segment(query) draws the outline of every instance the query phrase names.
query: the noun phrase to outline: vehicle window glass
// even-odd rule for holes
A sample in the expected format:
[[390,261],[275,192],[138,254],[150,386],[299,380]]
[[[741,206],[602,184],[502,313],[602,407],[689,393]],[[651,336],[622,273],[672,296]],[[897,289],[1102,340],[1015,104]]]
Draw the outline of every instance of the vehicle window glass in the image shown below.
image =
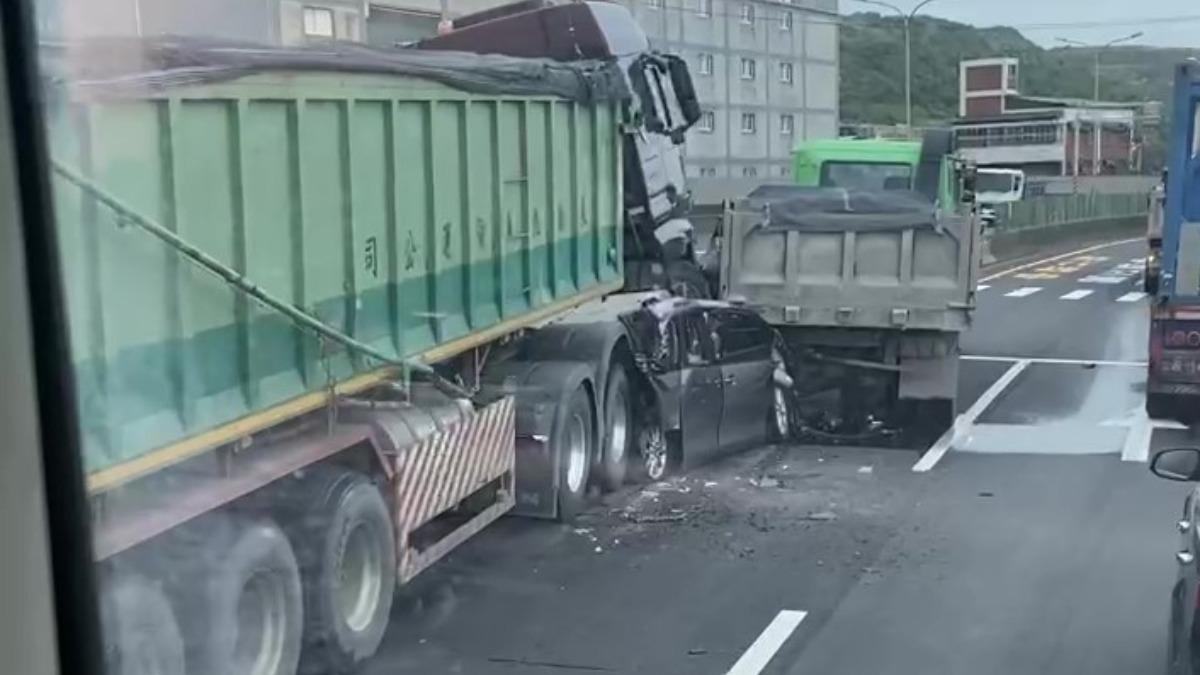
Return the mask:
[[770,349],[770,335],[768,327],[760,318],[750,313],[738,311],[725,311],[718,314],[718,325],[717,332],[721,346],[720,359],[725,362],[749,361],[766,358]]
[[684,365],[695,366],[710,364],[714,359],[716,350],[709,326],[709,322],[706,313],[698,312],[686,316],[684,323],[684,335],[685,343],[684,348]]
[[1195,158],[1200,156],[1200,102],[1194,106],[1193,123],[1192,156]]
[[912,175],[912,167],[903,163],[827,162],[821,166],[820,186],[871,190],[904,190],[911,189]]

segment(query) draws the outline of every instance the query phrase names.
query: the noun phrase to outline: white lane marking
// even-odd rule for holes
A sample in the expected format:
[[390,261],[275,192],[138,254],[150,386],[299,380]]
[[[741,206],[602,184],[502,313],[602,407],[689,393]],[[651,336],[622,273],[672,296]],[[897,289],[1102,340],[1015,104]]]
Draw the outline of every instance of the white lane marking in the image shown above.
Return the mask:
[[1144,463],[1148,460],[1154,426],[1146,420],[1128,429],[1124,443],[1122,447],[1121,460],[1123,461]]
[[1074,365],[1087,366],[1146,367],[1148,363],[1140,361],[1090,360],[1085,359],[1021,357],[990,355],[961,355],[960,359],[966,361],[995,362],[1015,363],[1021,361],[1027,361],[1032,364]]
[[1173,420],[1153,419],[1149,418],[1143,406],[1139,405],[1134,407],[1123,417],[1106,420],[1099,424],[1103,427],[1126,427],[1126,434],[1122,447],[1121,457],[1122,461],[1145,463],[1149,458],[1152,437],[1154,429],[1170,429],[1179,430],[1188,429],[1186,425]]
[[1145,258],[1133,258],[1129,260],[1131,264],[1135,264],[1140,265],[1144,264],[1145,260]]
[[981,284],[977,285],[976,290],[979,291],[985,290],[991,287],[990,285],[986,284]]
[[758,675],[767,665],[783,644],[806,616],[808,612],[793,610],[781,610],[727,673],[727,675]]
[[1080,278],[1079,283],[1091,283],[1113,285],[1124,283],[1128,277],[1120,276],[1098,276],[1094,275]]
[[1146,293],[1142,292],[1130,292],[1117,298],[1116,302],[1136,302],[1140,300],[1144,297],[1146,297]]
[[1086,297],[1094,292],[1093,290],[1085,289],[1078,289],[1060,296],[1060,299],[1067,300],[1078,300]]
[[1018,298],[1022,297],[1026,297],[1042,290],[1041,287],[1022,287],[1005,294],[1005,297],[1014,297]]
[[994,401],[1032,362],[1025,358],[1017,361],[974,402],[967,411],[957,417],[953,424],[926,452],[912,468],[913,472],[926,472],[933,468],[950,449],[957,440],[966,435],[975,421]]
[[1094,251],[1130,243],[1144,242],[1144,238],[1134,238],[1095,245],[1033,261],[1004,270],[982,278],[978,281],[983,282],[990,281],[1048,263]]

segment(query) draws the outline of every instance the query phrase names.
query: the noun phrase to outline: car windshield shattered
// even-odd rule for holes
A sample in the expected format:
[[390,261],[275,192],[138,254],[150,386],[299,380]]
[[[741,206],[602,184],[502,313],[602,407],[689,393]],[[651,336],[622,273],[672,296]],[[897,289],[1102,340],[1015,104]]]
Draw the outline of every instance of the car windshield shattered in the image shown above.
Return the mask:
[[[1132,3],[825,0],[18,0],[31,19],[9,58],[13,170],[27,206],[28,270],[58,277],[32,305],[61,336],[35,334],[36,366],[66,368],[68,400],[50,407],[81,481],[49,468],[45,480],[86,502],[72,564],[94,580],[78,619],[99,631],[98,667],[114,675],[377,675],[453,673],[1021,673],[1200,673],[1200,442],[1200,45],[1195,0]],[[32,84],[16,76],[22,61],[34,64]]]

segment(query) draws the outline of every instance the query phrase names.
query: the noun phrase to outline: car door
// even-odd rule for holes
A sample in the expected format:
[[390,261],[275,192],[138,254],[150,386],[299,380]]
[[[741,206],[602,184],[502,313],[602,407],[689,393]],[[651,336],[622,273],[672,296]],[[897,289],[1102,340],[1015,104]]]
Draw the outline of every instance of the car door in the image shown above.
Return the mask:
[[1172,673],[1192,672],[1189,667],[1196,660],[1192,639],[1194,618],[1197,611],[1197,588],[1200,551],[1197,550],[1198,539],[1197,520],[1200,516],[1200,490],[1194,489],[1185,501],[1181,518],[1176,525],[1181,539],[1175,556],[1178,567],[1178,576],[1171,594],[1171,603],[1168,658]]
[[679,328],[681,336],[681,415],[680,420],[683,461],[686,466],[704,462],[719,450],[719,431],[722,414],[723,389],[722,370],[715,360],[715,344],[712,338],[708,313],[706,309],[696,308],[681,314]]
[[771,358],[772,334],[768,325],[753,310],[737,308],[713,310],[717,339],[717,356],[721,367],[724,398],[719,436],[722,449],[736,448],[765,440],[767,415],[771,403],[774,365]]

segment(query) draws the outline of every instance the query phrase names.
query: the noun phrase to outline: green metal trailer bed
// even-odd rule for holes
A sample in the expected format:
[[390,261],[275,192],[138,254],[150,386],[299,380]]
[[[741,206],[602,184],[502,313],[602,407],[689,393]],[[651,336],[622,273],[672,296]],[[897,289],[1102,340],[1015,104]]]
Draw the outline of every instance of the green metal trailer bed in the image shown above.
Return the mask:
[[354,392],[397,376],[396,371],[335,341],[317,337],[189,261],[179,250],[147,234],[123,208],[164,227],[274,296],[389,357],[434,362],[621,287],[621,124],[625,109],[618,97],[580,102],[547,95],[513,96],[473,93],[427,79],[382,73],[324,72],[280,69],[223,80],[150,89],[141,95],[108,95],[103,87],[58,89],[50,102],[49,140],[53,159],[87,181],[55,176],[54,188],[89,487],[98,492],[319,407],[333,394]]

